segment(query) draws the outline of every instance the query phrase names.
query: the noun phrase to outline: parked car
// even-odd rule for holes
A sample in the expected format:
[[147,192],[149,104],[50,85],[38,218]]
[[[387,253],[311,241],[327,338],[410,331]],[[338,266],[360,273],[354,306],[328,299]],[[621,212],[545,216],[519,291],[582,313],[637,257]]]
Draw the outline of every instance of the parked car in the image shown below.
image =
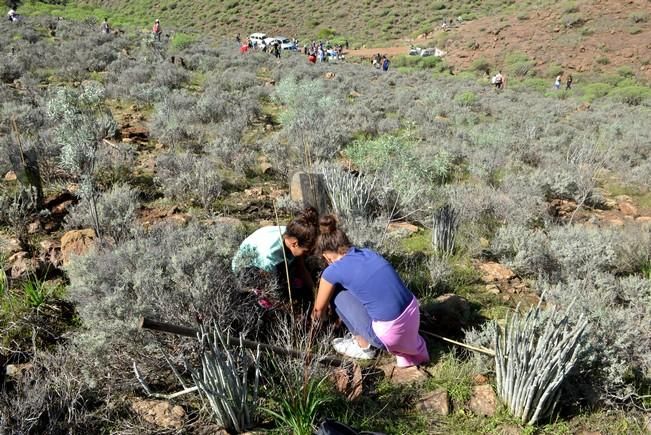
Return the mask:
[[260,47],[264,47],[266,45],[264,41],[266,40],[264,39],[269,39],[265,33],[254,33],[249,36],[249,40],[255,45]]
[[293,50],[293,51],[297,50],[297,46],[288,38],[280,36],[274,38],[275,40],[279,42],[282,50]]

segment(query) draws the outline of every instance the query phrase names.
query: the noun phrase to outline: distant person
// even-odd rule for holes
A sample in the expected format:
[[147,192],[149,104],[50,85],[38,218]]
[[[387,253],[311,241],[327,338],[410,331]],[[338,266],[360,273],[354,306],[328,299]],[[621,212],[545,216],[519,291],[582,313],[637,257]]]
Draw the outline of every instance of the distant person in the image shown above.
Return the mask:
[[561,85],[561,74],[559,74],[556,78],[554,84],[555,89],[558,90],[560,89]]
[[504,84],[505,80],[503,74],[502,76],[501,71],[497,71],[499,72],[492,78],[492,82],[495,87],[500,90],[504,88]]
[[310,53],[308,57],[308,61],[313,64],[315,64],[317,60],[317,58],[315,54],[314,53]]
[[111,31],[110,26],[108,22],[108,18],[104,18],[103,22],[101,24],[101,28],[100,26],[101,32],[101,33],[108,34],[110,34]]
[[389,68],[390,63],[389,59],[385,56],[383,57],[382,66],[382,70],[385,72],[387,72]]
[[240,33],[237,33],[236,37],[236,41],[238,45],[241,45],[241,40]]
[[242,44],[240,47],[240,53],[244,54],[248,53],[249,48],[248,44]]
[[567,79],[566,82],[566,90],[570,90],[572,86],[573,80],[573,78],[571,74],[570,74]]
[[156,41],[161,41],[162,29],[160,25],[159,19],[156,19],[152,29],[152,32]]
[[10,22],[17,22],[19,17],[17,13],[14,9],[10,9],[7,15]]

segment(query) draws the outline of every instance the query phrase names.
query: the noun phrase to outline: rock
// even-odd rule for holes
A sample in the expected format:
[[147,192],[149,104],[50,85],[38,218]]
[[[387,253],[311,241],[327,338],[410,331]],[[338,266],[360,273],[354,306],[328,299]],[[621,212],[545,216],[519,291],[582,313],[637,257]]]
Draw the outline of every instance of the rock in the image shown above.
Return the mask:
[[40,220],[37,219],[37,220],[28,224],[27,229],[28,234],[34,234],[38,233],[41,229],[41,224]]
[[388,230],[391,232],[404,232],[410,235],[418,232],[419,228],[415,225],[405,222],[393,222],[388,224]]
[[610,225],[617,226],[622,226],[625,224],[624,223],[623,219],[617,217],[609,216],[604,219],[604,222]]
[[639,223],[650,223],[651,221],[651,216],[640,216],[636,218],[635,221]]
[[69,208],[76,202],[73,200],[67,200],[57,205],[52,208],[51,212],[56,215],[60,215],[67,214],[69,210]]
[[331,80],[335,78],[336,76],[337,75],[333,72],[326,72],[324,76],[325,78],[326,79]]
[[17,179],[16,173],[12,170],[8,172],[3,177],[5,181],[16,181]]
[[0,234],[0,256],[4,256],[6,257],[10,256],[15,253],[21,251],[20,242],[15,238],[6,238]]
[[490,284],[485,287],[487,292],[493,294],[499,294],[500,292],[500,290],[498,286],[494,284]]
[[332,375],[335,385],[336,390],[346,396],[348,400],[355,400],[362,395],[363,389],[363,377],[361,368],[356,363],[353,366],[337,368]]
[[498,281],[507,281],[515,277],[514,272],[509,268],[496,262],[487,262],[485,263],[480,263],[479,267],[482,272],[482,280],[486,283],[490,283]]
[[72,230],[65,233],[61,239],[61,245],[62,263],[65,267],[69,263],[73,255],[82,255],[95,245],[95,233],[93,229],[83,229],[81,230]]
[[328,209],[328,197],[327,190],[324,178],[322,174],[310,174],[303,172],[297,172],[292,175],[290,185],[290,200],[300,203],[302,207],[312,206],[316,208],[319,213],[325,213]]
[[424,371],[415,366],[404,368],[399,368],[392,362],[390,363],[386,363],[378,367],[384,372],[384,375],[394,384],[400,385],[424,382],[428,376]]
[[521,435],[524,431],[519,427],[515,425],[503,425],[498,428],[498,432],[496,432],[500,435]]
[[51,264],[56,267],[60,267],[62,263],[61,245],[59,241],[45,240],[40,242],[40,249],[39,258],[42,262]]
[[488,383],[488,377],[482,374],[477,374],[473,376],[473,381],[474,385],[484,385]]
[[8,258],[7,263],[11,266],[10,271],[10,277],[13,279],[17,279],[27,274],[32,275],[40,271],[42,264],[37,258],[30,258],[29,254],[25,251],[19,251]]
[[472,395],[468,405],[471,411],[475,414],[479,416],[491,417],[495,415],[497,404],[497,397],[491,385],[481,385],[477,386],[474,386]]
[[449,415],[450,411],[450,402],[448,393],[446,389],[438,389],[425,395],[416,403],[416,407],[419,411],[430,412],[440,415],[445,416]]
[[621,201],[619,202],[618,203],[618,208],[624,215],[629,216],[637,216],[639,213],[637,207],[634,206],[631,202],[625,201]]
[[23,364],[8,364],[5,370],[6,376],[12,378],[18,378],[22,376],[23,372],[31,370],[33,367],[33,363],[25,363]]
[[178,405],[173,406],[168,401],[160,400],[136,400],[131,405],[132,410],[142,417],[146,421],[159,427],[179,429],[183,426],[186,414],[183,408]]

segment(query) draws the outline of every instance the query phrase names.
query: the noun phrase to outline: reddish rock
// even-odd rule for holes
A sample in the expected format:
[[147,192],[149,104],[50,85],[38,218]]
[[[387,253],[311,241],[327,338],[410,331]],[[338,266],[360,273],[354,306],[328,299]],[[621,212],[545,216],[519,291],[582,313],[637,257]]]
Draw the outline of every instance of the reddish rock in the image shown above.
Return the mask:
[[440,415],[445,416],[449,415],[450,411],[450,402],[447,390],[443,389],[438,389],[425,395],[416,403],[416,407],[419,411],[430,412]]
[[618,202],[618,207],[619,209],[624,215],[629,216],[637,216],[639,213],[637,207],[632,204],[631,202],[625,201],[620,201],[622,202]]
[[178,429],[182,428],[184,423],[186,414],[183,408],[178,405],[174,406],[167,401],[161,400],[136,400],[131,405],[132,410],[139,415],[146,421],[159,427]]
[[17,177],[14,171],[9,171],[3,177],[5,181],[16,181],[17,179]]
[[485,263],[480,263],[479,267],[482,273],[482,280],[486,283],[490,283],[498,281],[507,281],[515,277],[515,273],[509,268],[496,262],[487,262]]
[[474,385],[483,385],[487,384],[489,380],[488,377],[482,374],[477,374],[473,376],[473,381]]
[[11,266],[10,271],[10,277],[13,279],[17,279],[25,275],[29,275],[36,274],[41,268],[42,264],[39,259],[31,258],[27,252],[23,251],[19,251],[8,258],[7,263]]
[[650,223],[651,221],[651,216],[640,216],[636,218],[635,221],[641,223]]
[[388,231],[393,232],[402,232],[408,234],[408,235],[413,234],[419,231],[419,227],[415,225],[405,222],[393,222],[388,224]]
[[475,414],[479,416],[491,417],[495,415],[497,404],[497,397],[491,385],[481,385],[477,386],[474,386],[472,395],[468,405],[471,411]]
[[82,255],[85,253],[95,245],[95,231],[92,229],[83,229],[81,230],[73,230],[65,233],[61,239],[61,246],[62,262],[65,267],[69,263],[72,256],[77,255]]
[[380,366],[379,367],[384,373],[387,378],[394,384],[402,385],[403,384],[410,384],[424,382],[428,376],[424,371],[415,366],[404,368],[399,368],[393,363],[388,363]]

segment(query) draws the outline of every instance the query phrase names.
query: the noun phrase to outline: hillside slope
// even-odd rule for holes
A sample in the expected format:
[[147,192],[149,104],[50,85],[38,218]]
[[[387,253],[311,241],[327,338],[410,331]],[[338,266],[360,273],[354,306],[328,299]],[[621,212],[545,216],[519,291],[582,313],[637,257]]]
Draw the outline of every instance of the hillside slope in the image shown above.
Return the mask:
[[[115,20],[147,26],[156,18],[160,18],[165,30],[206,33],[212,36],[232,38],[238,33],[245,35],[257,31],[307,39],[328,39],[336,36],[350,41],[352,47],[390,47],[395,54],[412,44],[442,47],[448,52],[447,61],[455,70],[466,69],[481,61],[489,67],[521,72],[525,69],[552,76],[561,70],[580,73],[610,73],[626,65],[628,73],[649,80],[651,75],[651,3],[647,0],[577,0],[558,3],[547,0],[508,1],[500,0],[458,0],[446,1],[416,0],[409,2],[394,0],[326,0],[322,2],[305,2],[298,0],[287,0],[283,2],[261,2],[253,5],[239,0],[213,2],[209,0],[103,0],[81,0],[70,4],[89,7],[89,12],[98,14],[108,10]],[[443,31],[442,21],[452,23]]]

